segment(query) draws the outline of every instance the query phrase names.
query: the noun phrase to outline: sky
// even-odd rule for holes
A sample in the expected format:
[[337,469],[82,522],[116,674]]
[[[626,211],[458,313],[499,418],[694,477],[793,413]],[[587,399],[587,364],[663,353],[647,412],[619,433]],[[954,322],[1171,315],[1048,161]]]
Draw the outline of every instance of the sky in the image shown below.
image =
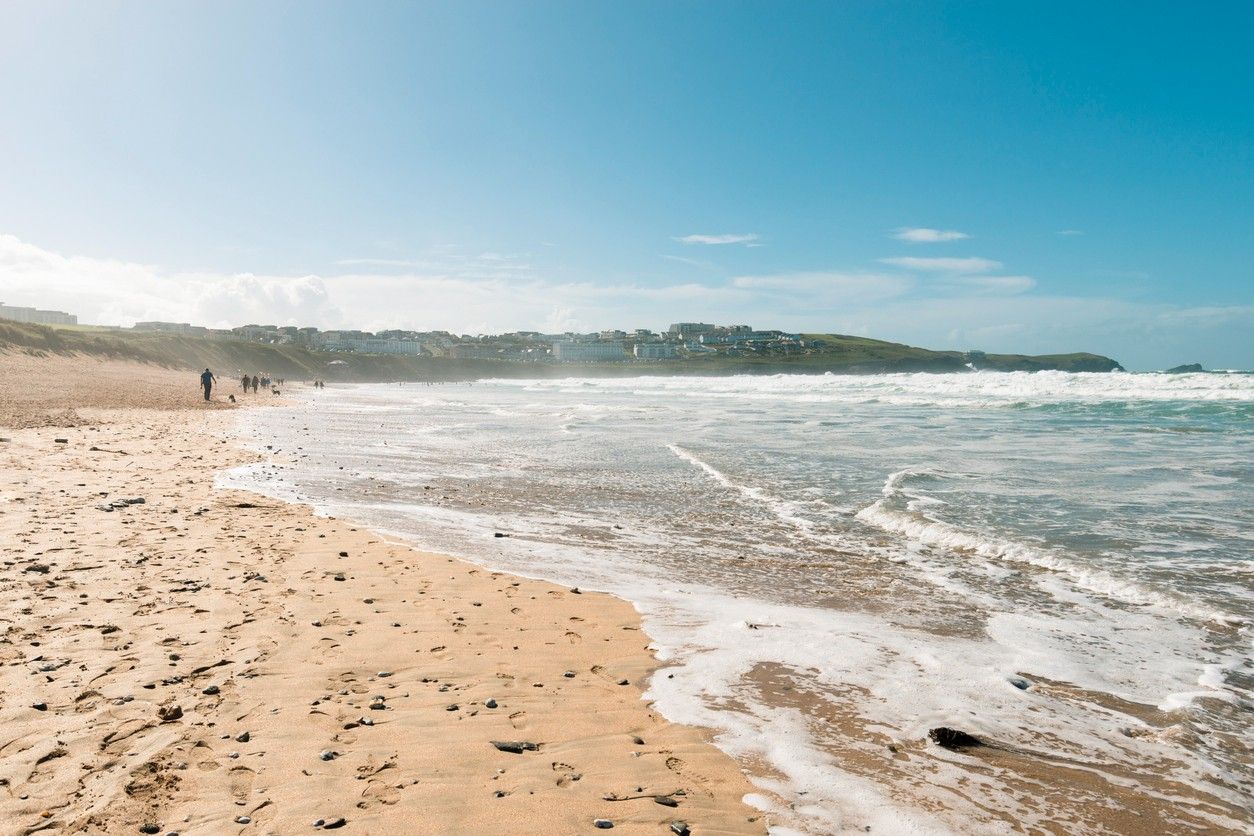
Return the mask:
[[1035,353],[1096,351],[1140,370],[1198,361],[1210,368],[1254,368],[1254,3],[1132,2],[533,2],[3,2],[0,23],[0,302],[66,310],[99,325],[161,319],[221,327],[253,323],[480,332],[655,328],[683,320],[862,335],[936,348]]

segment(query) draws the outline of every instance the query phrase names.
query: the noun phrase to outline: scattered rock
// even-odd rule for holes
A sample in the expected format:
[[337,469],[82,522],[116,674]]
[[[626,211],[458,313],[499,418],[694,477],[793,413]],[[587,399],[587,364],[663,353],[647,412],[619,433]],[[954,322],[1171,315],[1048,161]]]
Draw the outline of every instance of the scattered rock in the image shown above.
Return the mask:
[[645,741],[639,736],[634,736],[632,740],[633,740],[633,744],[638,745],[645,745]]
[[690,836],[691,830],[685,821],[675,821],[670,824],[670,831],[677,836]]
[[346,577],[342,574],[336,574],[333,579],[336,581],[341,581],[341,582],[346,580]]
[[250,824],[252,820],[248,815],[242,815],[237,817],[233,820],[238,824],[245,825]]
[[1020,690],[1025,690],[1029,689],[1030,685],[1029,681],[1021,677],[1012,677],[1008,680],[1014,687]]
[[347,823],[346,819],[342,817],[338,817],[329,821],[325,824],[323,829],[336,829],[344,827]]
[[617,684],[621,686],[625,686],[630,685],[630,681],[627,679],[620,679]]
[[24,572],[32,572],[42,574],[48,574],[52,568],[47,564],[37,564],[30,564],[23,569]]
[[349,553],[346,551],[340,551],[339,553],[339,557],[347,557]]
[[68,444],[69,441],[68,438],[55,438],[53,443],[60,444]]
[[451,704],[446,707],[446,711],[453,712],[459,710],[459,705],[455,704]]
[[249,732],[246,731],[234,737],[236,742],[244,743],[249,742],[251,737]]
[[497,701],[493,698],[490,698],[484,702],[484,706],[490,709],[494,709],[498,707]]
[[145,834],[157,834],[161,832],[160,826],[152,823],[145,823],[139,827],[139,832]]
[[31,706],[34,710],[41,711],[46,711],[48,707],[46,703],[42,702],[37,702]]
[[928,737],[935,743],[943,748],[953,750],[976,747],[983,745],[979,739],[965,732],[948,727],[939,727],[929,730]]
[[536,751],[540,748],[538,744],[525,741],[491,741],[491,744],[497,749],[501,751],[510,753],[521,754],[525,751]]
[[338,753],[334,751],[330,750],[324,750],[319,754],[319,758],[324,761],[329,761],[333,760],[337,757]]
[[204,695],[216,695],[220,693],[220,688],[216,685],[211,685],[203,689],[201,693]]
[[500,538],[505,538],[511,535],[501,532],[495,532],[493,537]]
[[664,806],[674,808],[678,806],[678,801],[670,796],[655,796],[653,800],[658,804]]
[[177,721],[183,717],[183,711],[180,705],[175,704],[159,706],[157,714],[163,724],[164,723]]
[[577,674],[571,670],[566,670],[563,675],[566,678],[574,678]]
[[601,829],[610,829],[614,827],[614,824],[612,820],[604,819],[595,819],[593,822],[594,827]]

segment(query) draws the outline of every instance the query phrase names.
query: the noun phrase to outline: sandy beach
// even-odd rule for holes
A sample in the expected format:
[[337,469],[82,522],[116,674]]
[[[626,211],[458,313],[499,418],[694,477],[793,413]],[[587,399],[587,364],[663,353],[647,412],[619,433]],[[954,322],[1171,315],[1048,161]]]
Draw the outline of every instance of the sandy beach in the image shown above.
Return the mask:
[[288,833],[335,829],[363,833],[587,833],[601,820],[630,833],[762,833],[767,823],[742,797],[754,791],[734,762],[715,748],[701,730],[669,724],[641,696],[656,663],[633,607],[615,598],[513,577],[387,541],[375,533],[294,505],[213,487],[215,472],[253,459],[226,439],[234,414],[221,402],[239,386],[224,379],[211,407],[199,402],[195,374],[110,361],[4,355],[0,357],[0,579],[4,598],[0,678],[0,818],[4,833]]

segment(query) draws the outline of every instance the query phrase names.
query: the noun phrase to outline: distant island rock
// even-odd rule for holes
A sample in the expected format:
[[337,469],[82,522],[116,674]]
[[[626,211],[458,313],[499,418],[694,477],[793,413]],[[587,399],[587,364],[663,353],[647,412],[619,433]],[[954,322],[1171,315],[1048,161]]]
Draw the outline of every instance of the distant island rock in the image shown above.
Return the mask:
[[1187,364],[1176,366],[1165,370],[1165,373],[1170,374],[1199,373],[1206,371],[1200,363]]

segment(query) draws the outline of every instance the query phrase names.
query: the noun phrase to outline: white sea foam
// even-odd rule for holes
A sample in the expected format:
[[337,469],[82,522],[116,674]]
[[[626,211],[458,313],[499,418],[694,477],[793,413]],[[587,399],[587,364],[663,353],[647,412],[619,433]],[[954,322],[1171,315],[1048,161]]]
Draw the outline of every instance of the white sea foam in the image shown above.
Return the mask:
[[[255,438],[308,456],[241,469],[227,480],[364,522],[420,545],[524,575],[614,592],[635,603],[666,667],[649,692],[665,716],[715,729],[719,746],[770,769],[754,776],[781,832],[1003,832],[1007,815],[1027,827],[1059,827],[1047,810],[1029,808],[993,780],[974,780],[961,762],[929,748],[892,769],[863,773],[834,754],[847,745],[875,763],[883,747],[866,739],[837,739],[819,716],[773,700],[755,684],[754,671],[767,664],[830,713],[902,742],[921,742],[932,725],[954,725],[1044,757],[1067,753],[1113,783],[1168,763],[1173,779],[1240,807],[1241,759],[1213,746],[1242,733],[1221,710],[1249,703],[1249,564],[1239,559],[1250,528],[1240,497],[1248,479],[1250,375],[888,375],[869,378],[710,378],[503,382],[422,392],[422,408],[407,409],[412,391],[395,387],[344,388],[299,413],[318,432],[297,437],[281,410],[255,410],[243,416]],[[1178,712],[1203,732],[1190,744],[1085,693],[1108,694],[1127,704]],[[1010,683],[1018,678],[1069,684],[1072,697]],[[1113,403],[1164,410],[1124,422]],[[1069,429],[1069,409],[1091,407],[1079,429]],[[1199,430],[1146,436],[1145,426]],[[360,422],[359,405],[389,406]]]

